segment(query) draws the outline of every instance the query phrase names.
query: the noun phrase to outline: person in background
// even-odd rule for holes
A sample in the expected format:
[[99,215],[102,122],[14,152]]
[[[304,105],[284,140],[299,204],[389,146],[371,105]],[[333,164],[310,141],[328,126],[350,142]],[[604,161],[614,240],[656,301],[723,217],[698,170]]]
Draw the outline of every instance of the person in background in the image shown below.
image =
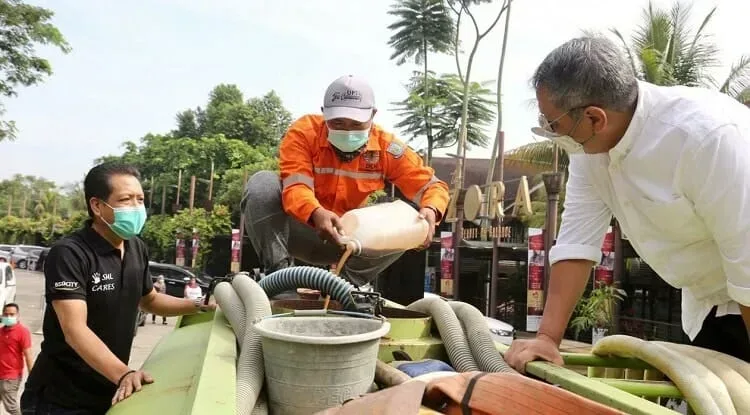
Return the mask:
[[132,166],[115,163],[105,163],[93,167],[84,178],[84,190],[89,218],[82,228],[56,242],[49,252],[44,268],[47,304],[43,322],[44,339],[41,345],[41,351],[29,376],[21,400],[22,412],[29,415],[103,415],[113,405],[142,389],[142,385],[155,381],[146,371],[132,369],[128,366],[139,307],[146,312],[167,316],[192,314],[215,308],[214,304],[204,305],[201,301],[173,297],[155,291],[148,265],[149,259],[146,245],[139,237],[147,218],[139,171]]
[[193,300],[201,298],[203,294],[201,289],[198,285],[195,277],[193,275],[185,286],[184,297]]
[[[162,293],[166,294],[166,286],[165,282],[164,277],[162,274],[157,277],[157,281],[153,284],[154,288],[157,293]],[[162,316],[162,322],[165,326],[167,323],[167,318],[166,316]],[[156,324],[155,323],[155,321],[157,316],[156,314],[152,314],[152,323]]]
[[0,338],[0,398],[6,412],[12,415],[21,415],[18,403],[18,394],[23,375],[24,365],[31,371],[33,362],[30,331],[19,320],[19,306],[14,303],[8,303],[3,308],[1,333]]

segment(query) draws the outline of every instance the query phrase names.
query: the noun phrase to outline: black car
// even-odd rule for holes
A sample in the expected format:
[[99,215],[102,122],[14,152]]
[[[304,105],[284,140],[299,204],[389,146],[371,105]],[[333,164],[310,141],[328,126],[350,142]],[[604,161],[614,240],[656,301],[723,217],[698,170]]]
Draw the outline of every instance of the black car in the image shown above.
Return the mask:
[[159,275],[163,275],[166,286],[166,294],[180,298],[184,296],[184,287],[191,277],[195,277],[197,283],[201,288],[204,295],[206,294],[210,283],[213,278],[207,274],[195,269],[169,264],[149,262],[149,271],[153,281],[156,282]]

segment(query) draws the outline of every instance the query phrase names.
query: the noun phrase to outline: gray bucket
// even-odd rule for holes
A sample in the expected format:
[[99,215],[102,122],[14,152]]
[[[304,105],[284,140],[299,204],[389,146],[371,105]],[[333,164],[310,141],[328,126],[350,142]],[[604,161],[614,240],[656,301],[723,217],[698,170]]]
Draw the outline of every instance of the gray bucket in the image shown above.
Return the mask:
[[307,415],[329,408],[341,405],[344,401],[365,394],[373,382],[380,338],[388,333],[391,325],[384,320],[349,317],[310,316],[306,317],[274,317],[261,320],[253,326],[262,337],[266,384],[269,403],[269,412],[274,415]]

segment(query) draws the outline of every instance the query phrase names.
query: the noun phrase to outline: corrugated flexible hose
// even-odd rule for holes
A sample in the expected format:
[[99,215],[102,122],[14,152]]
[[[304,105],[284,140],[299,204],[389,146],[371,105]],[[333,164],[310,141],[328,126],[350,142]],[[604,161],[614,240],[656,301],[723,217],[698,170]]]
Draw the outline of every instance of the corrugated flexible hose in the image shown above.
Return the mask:
[[478,309],[471,305],[463,302],[453,301],[449,301],[448,304],[455,313],[463,328],[467,338],[470,349],[475,361],[481,370],[485,372],[495,372],[518,373],[507,364],[497,350],[490,334],[488,326],[484,316]]
[[231,283],[221,282],[215,287],[214,294],[219,305],[229,321],[240,344],[240,352],[237,363],[237,389],[236,414],[241,415],[263,415],[268,414],[268,410],[266,400],[262,393],[265,376],[261,340],[261,336],[254,330],[248,328],[255,320],[271,315],[270,303],[265,292],[255,281],[243,274],[236,274]]
[[268,275],[259,282],[260,286],[265,292],[269,298],[273,297],[285,291],[292,290],[299,288],[306,288],[318,290],[324,295],[329,294],[333,300],[340,302],[345,310],[356,311],[350,292],[354,290],[354,286],[345,280],[324,269],[307,266],[280,269]]
[[408,310],[415,311],[431,315],[437,326],[450,360],[454,368],[459,372],[478,371],[479,369],[469,348],[465,334],[461,324],[453,310],[446,302],[439,298],[424,298],[411,303],[407,308]]

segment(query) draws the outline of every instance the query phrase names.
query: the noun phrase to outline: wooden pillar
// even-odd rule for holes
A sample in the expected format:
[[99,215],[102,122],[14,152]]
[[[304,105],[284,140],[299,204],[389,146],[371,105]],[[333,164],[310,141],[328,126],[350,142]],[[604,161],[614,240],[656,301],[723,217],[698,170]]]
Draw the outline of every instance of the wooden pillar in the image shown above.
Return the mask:
[[192,214],[194,205],[195,189],[196,183],[196,176],[192,174],[190,181],[189,202],[189,209],[191,214]]

